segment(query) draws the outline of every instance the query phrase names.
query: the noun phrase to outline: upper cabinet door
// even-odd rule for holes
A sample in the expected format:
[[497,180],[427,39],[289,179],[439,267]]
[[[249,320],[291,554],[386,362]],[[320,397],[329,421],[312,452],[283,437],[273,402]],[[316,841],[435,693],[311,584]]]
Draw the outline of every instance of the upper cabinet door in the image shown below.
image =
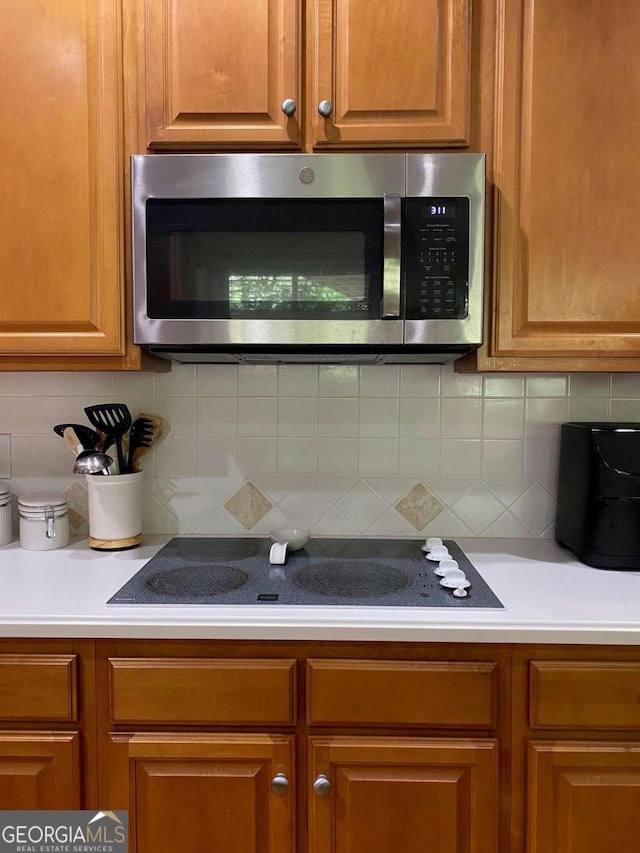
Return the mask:
[[298,145],[300,140],[299,69],[300,68],[298,0],[137,0],[140,23],[144,27],[146,52],[142,67],[146,66],[146,146],[152,148],[189,146]]
[[[501,369],[640,369],[640,163],[638,140],[640,136],[640,65],[637,57],[640,40],[640,4],[635,0],[565,0],[498,0],[496,137],[494,169],[496,198],[494,327],[490,351]],[[521,356],[533,356],[526,365]]]
[[59,357],[112,356],[110,367],[116,367],[126,348],[124,331],[122,98],[119,0],[1,0],[2,36],[0,40],[0,262],[2,293],[0,304],[0,369],[58,369],[66,363]]
[[307,34],[307,64],[308,86],[307,121],[311,146],[465,146],[469,144],[470,42],[470,0],[310,0],[308,7]]

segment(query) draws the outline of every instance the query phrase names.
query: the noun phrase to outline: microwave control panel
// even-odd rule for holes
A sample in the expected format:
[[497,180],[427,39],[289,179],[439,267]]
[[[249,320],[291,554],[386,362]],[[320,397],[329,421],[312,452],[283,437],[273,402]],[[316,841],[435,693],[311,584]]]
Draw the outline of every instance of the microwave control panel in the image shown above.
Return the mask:
[[462,197],[405,198],[404,233],[404,247],[405,317],[410,320],[429,319],[465,319],[468,314],[469,252],[469,199]]

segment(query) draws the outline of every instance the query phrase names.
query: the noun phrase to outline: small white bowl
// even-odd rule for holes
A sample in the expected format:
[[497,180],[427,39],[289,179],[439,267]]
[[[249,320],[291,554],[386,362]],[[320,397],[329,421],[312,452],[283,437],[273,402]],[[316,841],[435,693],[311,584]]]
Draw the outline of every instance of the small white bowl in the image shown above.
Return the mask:
[[273,542],[284,545],[286,544],[289,551],[294,551],[303,548],[310,538],[310,531],[298,528],[283,528],[272,531],[270,535]]

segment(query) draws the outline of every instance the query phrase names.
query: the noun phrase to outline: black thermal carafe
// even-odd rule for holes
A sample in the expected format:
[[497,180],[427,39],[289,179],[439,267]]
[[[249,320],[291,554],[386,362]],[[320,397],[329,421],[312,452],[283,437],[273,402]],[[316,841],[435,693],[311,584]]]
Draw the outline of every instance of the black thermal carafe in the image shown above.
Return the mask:
[[571,422],[562,424],[555,538],[559,544],[570,549],[580,561],[599,568],[640,570],[640,423],[590,422]]

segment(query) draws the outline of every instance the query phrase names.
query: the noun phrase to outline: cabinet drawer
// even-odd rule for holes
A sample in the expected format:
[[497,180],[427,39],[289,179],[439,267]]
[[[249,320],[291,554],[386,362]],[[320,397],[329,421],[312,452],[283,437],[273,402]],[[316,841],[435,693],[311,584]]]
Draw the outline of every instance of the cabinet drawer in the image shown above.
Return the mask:
[[309,725],[345,725],[398,727],[425,726],[444,728],[494,728],[496,724],[497,664],[492,662],[401,662],[317,659],[308,661],[308,688],[307,717]]
[[68,722],[77,720],[77,664],[75,655],[0,655],[0,720],[20,720]]
[[532,728],[569,728],[640,729],[640,663],[631,662],[531,661],[529,670],[530,692],[530,724]]
[[290,725],[295,722],[295,660],[168,658],[110,658],[110,702],[111,720],[115,723],[134,723],[269,724]]

